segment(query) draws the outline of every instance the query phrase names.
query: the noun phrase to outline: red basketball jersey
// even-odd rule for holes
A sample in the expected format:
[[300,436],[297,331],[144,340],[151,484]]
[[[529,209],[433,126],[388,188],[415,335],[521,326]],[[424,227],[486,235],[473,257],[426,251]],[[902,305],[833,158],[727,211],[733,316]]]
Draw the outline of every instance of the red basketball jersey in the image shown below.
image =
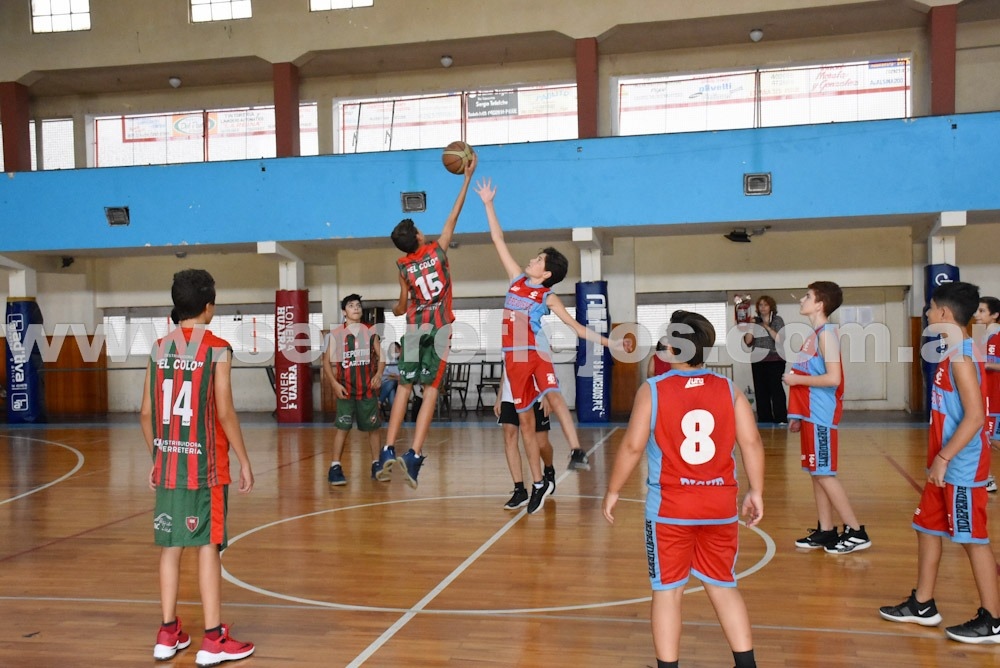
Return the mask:
[[647,446],[648,473],[647,518],[683,524],[709,524],[735,521],[737,517],[735,462],[733,452],[736,441],[736,425],[732,384],[728,379],[703,369],[688,371],[674,371],[647,381],[651,385],[653,406],[650,437]]
[[221,359],[230,359],[231,349],[227,342],[203,328],[177,328],[156,343],[150,362],[150,398],[153,409],[154,461],[154,483],[161,487],[171,489],[194,489],[230,484],[228,441],[218,420],[215,397],[215,363]]
[[520,274],[510,284],[505,300],[502,329],[502,351],[538,349],[546,352],[550,349],[541,329],[541,318],[550,312],[545,301],[551,292],[551,288],[530,283],[524,274]]

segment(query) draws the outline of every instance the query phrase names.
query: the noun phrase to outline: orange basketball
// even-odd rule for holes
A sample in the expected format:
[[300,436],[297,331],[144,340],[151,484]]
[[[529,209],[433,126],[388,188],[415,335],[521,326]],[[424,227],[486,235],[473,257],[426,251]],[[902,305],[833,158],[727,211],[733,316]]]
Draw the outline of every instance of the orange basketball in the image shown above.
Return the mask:
[[473,149],[470,145],[463,141],[456,141],[449,144],[444,150],[442,156],[442,161],[446,169],[451,173],[460,175],[464,174],[466,165],[471,161],[474,154]]

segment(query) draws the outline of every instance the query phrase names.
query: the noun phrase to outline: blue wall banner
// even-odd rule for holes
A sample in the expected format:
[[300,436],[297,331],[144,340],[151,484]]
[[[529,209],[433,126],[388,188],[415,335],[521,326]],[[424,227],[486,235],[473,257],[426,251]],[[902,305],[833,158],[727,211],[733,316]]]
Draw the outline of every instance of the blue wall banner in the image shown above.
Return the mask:
[[[578,340],[576,367],[576,409],[580,423],[610,422],[611,386],[611,366],[613,361],[609,349],[599,344],[582,339]],[[591,281],[576,283],[576,320],[585,326],[606,336],[610,333],[607,281]]]
[[29,326],[37,325],[39,330],[43,322],[41,311],[36,301],[32,299],[8,299],[6,314],[7,413],[9,423],[33,423],[45,421],[44,386],[42,373],[43,363],[40,351],[33,337],[29,335]]
[[[925,282],[924,286],[925,302],[922,320],[923,329],[926,330],[927,324],[926,311],[930,304],[931,297],[935,289],[941,285],[959,280],[959,267],[948,264],[933,264],[925,266]],[[937,366],[937,359],[928,360],[921,356],[924,386],[924,411],[930,413],[931,385]],[[925,337],[921,338],[921,348],[919,353],[925,350],[924,346],[933,341],[940,340],[941,336]],[[944,353],[944,344],[942,342],[935,350],[939,353]]]

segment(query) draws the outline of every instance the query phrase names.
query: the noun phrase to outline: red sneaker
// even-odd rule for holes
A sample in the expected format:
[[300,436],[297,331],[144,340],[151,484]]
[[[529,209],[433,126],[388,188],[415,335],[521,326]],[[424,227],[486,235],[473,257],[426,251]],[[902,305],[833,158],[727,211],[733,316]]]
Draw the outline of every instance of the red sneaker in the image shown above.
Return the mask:
[[154,659],[159,660],[167,660],[173,658],[178,650],[187,648],[191,643],[190,635],[182,631],[180,618],[179,617],[173,630],[169,630],[161,626],[159,630],[153,652]]
[[202,645],[196,657],[196,665],[201,667],[214,666],[226,661],[232,661],[245,658],[253,654],[255,648],[252,643],[242,642],[230,637],[228,625],[223,624],[220,637],[214,640],[203,638]]

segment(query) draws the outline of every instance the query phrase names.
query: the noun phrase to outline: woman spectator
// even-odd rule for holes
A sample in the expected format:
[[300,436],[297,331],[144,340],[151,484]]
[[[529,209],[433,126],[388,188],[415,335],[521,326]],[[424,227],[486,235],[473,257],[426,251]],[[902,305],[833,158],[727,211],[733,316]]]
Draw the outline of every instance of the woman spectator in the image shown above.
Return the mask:
[[751,364],[754,388],[756,399],[755,403],[758,423],[772,423],[783,424],[787,423],[787,410],[786,397],[782,382],[782,377],[785,370],[785,361],[780,353],[781,333],[784,326],[783,319],[778,315],[775,300],[767,295],[762,295],[756,302],[757,315],[754,320],[753,330],[744,334],[744,343],[750,348],[753,360]]

